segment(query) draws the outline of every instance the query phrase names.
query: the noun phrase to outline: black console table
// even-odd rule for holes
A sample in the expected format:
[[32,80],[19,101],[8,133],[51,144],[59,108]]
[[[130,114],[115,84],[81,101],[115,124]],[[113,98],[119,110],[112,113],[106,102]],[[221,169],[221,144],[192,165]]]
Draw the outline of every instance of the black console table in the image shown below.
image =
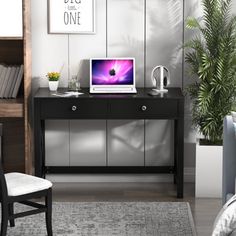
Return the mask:
[[[183,198],[183,156],[184,134],[184,97],[180,88],[170,88],[167,94],[156,96],[147,95],[150,89],[138,89],[136,94],[132,95],[128,94],[95,95],[89,94],[88,89],[81,90],[84,94],[77,97],[59,97],[55,96],[46,88],[40,88],[34,96],[34,123],[35,153],[35,175],[41,177],[48,173],[172,173],[174,176],[174,181],[177,185],[177,198]],[[108,167],[110,166],[98,167],[91,166],[85,167],[55,167],[45,166],[45,131],[44,122],[48,119],[169,119],[174,120],[174,166],[141,167],[136,166],[130,167]],[[62,89],[57,92],[63,92],[66,90]]]

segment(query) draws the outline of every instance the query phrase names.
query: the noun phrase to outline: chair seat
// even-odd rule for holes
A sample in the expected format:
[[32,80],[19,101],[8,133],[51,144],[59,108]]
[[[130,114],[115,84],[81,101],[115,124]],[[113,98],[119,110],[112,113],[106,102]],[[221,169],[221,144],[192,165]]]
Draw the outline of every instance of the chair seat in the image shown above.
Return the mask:
[[39,191],[48,189],[52,187],[52,183],[49,181],[48,180],[29,175],[21,173],[13,172],[11,173],[9,173],[5,174],[6,184],[7,184],[8,196],[17,196],[31,193]]

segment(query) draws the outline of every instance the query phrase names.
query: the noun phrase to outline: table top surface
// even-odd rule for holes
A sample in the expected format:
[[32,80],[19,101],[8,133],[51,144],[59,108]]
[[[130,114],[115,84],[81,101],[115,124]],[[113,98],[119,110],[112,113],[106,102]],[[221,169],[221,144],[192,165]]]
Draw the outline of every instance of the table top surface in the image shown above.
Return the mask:
[[39,88],[35,95],[34,94],[34,98],[39,99],[56,99],[54,98],[61,99],[81,99],[85,98],[98,99],[137,99],[141,98],[152,99],[184,99],[184,96],[181,88],[173,87],[169,88],[167,93],[160,94],[153,96],[152,96],[148,94],[151,90],[151,88],[137,88],[137,93],[135,94],[93,94],[89,93],[89,88],[82,88],[82,89],[78,91],[84,94],[77,96],[64,97],[56,96],[56,94],[60,95],[61,94],[68,91],[68,89],[66,88],[59,88],[56,92],[52,92],[47,88]]

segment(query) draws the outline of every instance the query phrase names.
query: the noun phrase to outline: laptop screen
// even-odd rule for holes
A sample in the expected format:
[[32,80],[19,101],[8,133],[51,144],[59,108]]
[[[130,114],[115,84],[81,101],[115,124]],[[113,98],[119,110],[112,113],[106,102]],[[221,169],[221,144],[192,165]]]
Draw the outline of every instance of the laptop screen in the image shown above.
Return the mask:
[[91,71],[91,84],[94,85],[110,85],[108,86],[117,85],[133,85],[134,83],[134,59],[132,58],[119,58],[114,59],[110,58],[105,58],[101,59],[91,59],[90,63]]

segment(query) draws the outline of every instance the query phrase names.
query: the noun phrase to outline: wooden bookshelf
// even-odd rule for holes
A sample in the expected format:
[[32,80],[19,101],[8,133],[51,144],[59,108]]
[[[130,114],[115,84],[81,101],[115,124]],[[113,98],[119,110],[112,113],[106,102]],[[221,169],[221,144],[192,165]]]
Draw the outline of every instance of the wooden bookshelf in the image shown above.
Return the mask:
[[24,116],[24,99],[20,98],[16,98],[18,99],[0,99],[0,117],[4,117],[5,118],[9,117],[23,118]]
[[3,40],[4,39],[0,40],[0,63],[3,63],[11,65],[14,64],[18,65],[23,64],[24,60],[24,45],[23,40],[14,40],[10,39],[10,40],[5,39]]
[[14,40],[12,41],[17,40],[23,40],[23,37],[0,37],[0,40]]
[[3,63],[7,65],[24,65],[24,76],[16,99],[0,99],[0,122],[3,123],[3,163],[5,171],[18,171],[28,173],[32,173],[31,129],[29,110],[31,87],[31,57],[30,12],[30,0],[22,0],[23,30],[23,37],[0,37],[0,63]]

